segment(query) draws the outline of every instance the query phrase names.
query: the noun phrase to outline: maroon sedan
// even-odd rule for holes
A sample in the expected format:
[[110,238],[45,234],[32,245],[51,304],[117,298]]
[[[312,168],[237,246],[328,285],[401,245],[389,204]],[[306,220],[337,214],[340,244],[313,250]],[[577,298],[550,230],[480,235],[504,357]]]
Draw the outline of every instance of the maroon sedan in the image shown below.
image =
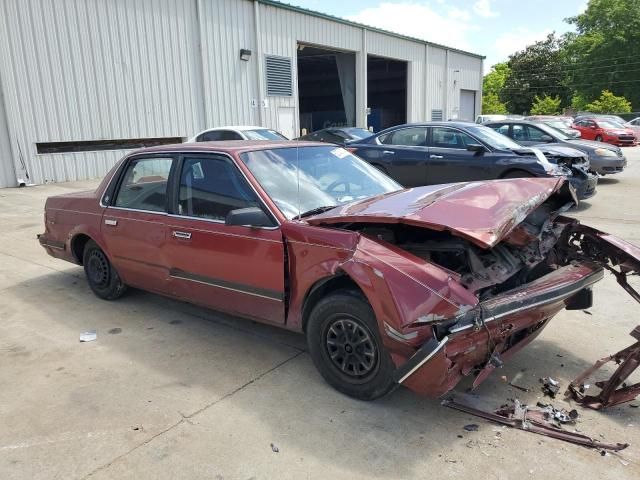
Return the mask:
[[49,254],[84,266],[89,285],[98,297],[113,301],[131,286],[305,333],[313,361],[324,378],[338,390],[361,399],[379,398],[400,383],[423,395],[440,396],[454,387],[464,376],[475,375],[475,386],[487,377],[493,369],[535,338],[561,309],[586,309],[592,305],[592,285],[603,277],[604,269],[614,270],[620,283],[639,298],[626,282],[627,275],[640,272],[640,249],[561,215],[576,199],[563,177],[487,181],[402,189],[397,183],[340,147],[308,142],[218,142],[148,148],[128,155],[114,167],[95,191],[51,197],[46,202],[45,231],[38,239]]

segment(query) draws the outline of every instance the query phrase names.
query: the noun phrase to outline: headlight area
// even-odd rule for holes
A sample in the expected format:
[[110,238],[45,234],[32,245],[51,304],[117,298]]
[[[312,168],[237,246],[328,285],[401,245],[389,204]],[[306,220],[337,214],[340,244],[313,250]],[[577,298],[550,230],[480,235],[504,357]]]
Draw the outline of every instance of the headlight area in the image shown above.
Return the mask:
[[602,157],[618,157],[618,155],[613,151],[608,149],[602,148],[598,148],[594,150],[595,155]]

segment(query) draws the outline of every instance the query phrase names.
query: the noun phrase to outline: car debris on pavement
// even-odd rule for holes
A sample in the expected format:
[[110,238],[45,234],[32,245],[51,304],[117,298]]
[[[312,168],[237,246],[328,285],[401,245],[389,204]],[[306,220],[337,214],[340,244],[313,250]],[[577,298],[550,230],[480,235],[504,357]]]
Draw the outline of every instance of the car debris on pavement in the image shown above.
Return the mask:
[[577,416],[577,411],[568,412],[547,406],[543,409],[529,407],[520,403],[516,398],[511,405],[504,405],[494,412],[489,412],[459,403],[449,397],[441,402],[443,406],[483,418],[496,423],[565,441],[590,448],[614,451],[619,451],[629,447],[628,443],[604,443],[582,434],[561,429],[560,424],[572,422]]
[[97,339],[97,331],[95,330],[90,330],[81,333],[79,339],[80,342],[88,342],[93,341]]
[[560,391],[560,382],[550,377],[540,378],[540,382],[544,385],[542,385],[542,390],[544,394],[552,398],[555,398],[556,394]]
[[[598,410],[634,400],[640,393],[640,382],[629,386],[624,382],[640,365],[640,324],[629,334],[638,341],[630,346],[612,355],[602,358],[571,382],[564,395],[572,398],[583,406]],[[601,389],[600,393],[596,395],[586,395],[586,390],[590,387],[583,382],[608,362],[615,362],[618,366],[616,370],[607,380],[595,382],[595,386]],[[638,301],[637,294],[633,297]]]

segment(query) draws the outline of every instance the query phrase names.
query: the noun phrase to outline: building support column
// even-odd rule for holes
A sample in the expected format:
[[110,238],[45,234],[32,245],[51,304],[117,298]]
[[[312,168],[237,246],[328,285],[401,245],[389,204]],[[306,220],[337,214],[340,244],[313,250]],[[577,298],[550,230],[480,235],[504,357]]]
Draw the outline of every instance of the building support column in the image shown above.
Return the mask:
[[[257,84],[258,102],[257,106],[258,112],[258,124],[264,127],[265,113],[263,104],[266,97],[265,90],[264,61],[262,47],[262,30],[260,12],[260,4],[258,0],[254,0],[254,30],[256,54],[255,58],[257,63]],[[292,60],[292,68],[297,63]],[[296,98],[296,103],[299,101]]]
[[367,30],[363,27],[362,32],[361,49],[356,58],[356,62],[357,66],[356,70],[356,126],[368,129],[368,122],[367,107],[368,109],[367,100],[368,96],[367,89],[367,59],[368,55],[367,50]]

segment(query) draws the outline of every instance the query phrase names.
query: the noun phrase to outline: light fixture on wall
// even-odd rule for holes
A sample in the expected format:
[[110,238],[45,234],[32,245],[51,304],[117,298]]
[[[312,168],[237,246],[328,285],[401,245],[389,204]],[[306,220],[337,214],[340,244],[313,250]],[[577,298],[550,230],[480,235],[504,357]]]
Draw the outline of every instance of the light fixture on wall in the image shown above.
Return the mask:
[[240,59],[243,61],[249,61],[250,58],[252,53],[251,50],[245,49],[241,49],[240,52]]

